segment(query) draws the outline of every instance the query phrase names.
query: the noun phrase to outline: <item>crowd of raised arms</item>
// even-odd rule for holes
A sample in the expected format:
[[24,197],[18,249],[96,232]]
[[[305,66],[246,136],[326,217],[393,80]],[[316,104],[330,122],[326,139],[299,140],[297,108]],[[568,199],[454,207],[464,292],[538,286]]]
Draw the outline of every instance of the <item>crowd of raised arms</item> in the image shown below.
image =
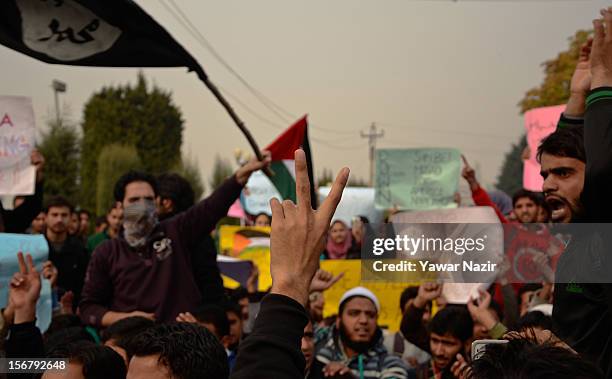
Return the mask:
[[[542,282],[518,284],[500,274],[495,283],[464,304],[454,304],[444,297],[444,282],[425,282],[405,288],[394,306],[400,309],[399,331],[390,331],[379,322],[381,314],[392,313],[366,285],[350,288],[342,295],[332,316],[324,317],[325,293],[343,278],[319,268],[322,260],[360,259],[369,219],[357,214],[350,225],[333,217],[349,178],[349,167],[340,170],[326,199],[314,209],[305,151],[295,150],[295,201],[271,199],[271,214],[250,215],[249,222],[256,226],[270,226],[270,288],[260,293],[257,283],[259,272],[254,265],[244,287],[226,289],[217,262],[218,248],[211,234],[239,196],[251,174],[270,165],[269,153],[245,163],[209,196],[196,204],[190,183],[177,174],[152,175],[136,171],[127,172],[114,184],[114,205],[94,222],[90,212],[75,209],[68,198],[48,196],[43,206],[44,157],[35,150],[30,158],[38,170],[35,195],[16,198],[13,210],[0,209],[0,232],[44,235],[49,247],[48,261],[37,267],[28,251],[14,251],[20,266],[8,285],[8,298],[0,318],[2,333],[0,351],[7,358],[61,358],[67,361],[67,369],[34,374],[9,374],[8,377],[169,379],[308,378],[402,379],[407,378],[612,378],[612,288],[611,247],[604,228],[590,227],[578,236],[558,245],[564,247],[552,271],[542,262]],[[612,41],[612,7],[594,21],[594,35],[583,46],[571,84],[571,96],[555,130],[539,144],[537,155],[544,183],[540,193],[521,190],[512,195],[487,193],[480,185],[473,169],[465,162],[462,174],[470,188],[475,205],[493,207],[499,220],[527,240],[541,238],[532,225],[575,224],[604,225],[612,220]],[[44,334],[36,325],[36,310],[44,279],[51,283],[54,316]],[[493,340],[475,355],[473,341]],[[599,269],[603,281],[586,277]]]

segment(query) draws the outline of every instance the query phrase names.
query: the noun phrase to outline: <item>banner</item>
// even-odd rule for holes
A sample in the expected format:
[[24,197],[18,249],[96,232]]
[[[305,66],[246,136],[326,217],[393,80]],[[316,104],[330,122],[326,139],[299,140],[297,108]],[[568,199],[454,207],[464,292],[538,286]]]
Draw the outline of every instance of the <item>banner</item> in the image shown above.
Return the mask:
[[30,164],[30,155],[35,143],[35,119],[31,99],[26,97],[6,96],[0,96],[0,195],[30,195],[34,193],[35,181],[35,167]]
[[455,149],[437,148],[430,149],[380,149],[376,151],[376,169],[375,182],[376,192],[375,203],[377,208],[386,209],[397,207],[406,210],[424,210],[457,207],[453,197],[457,191],[461,164],[459,151]]
[[[8,291],[10,281],[15,272],[19,272],[17,253],[20,252],[31,254],[35,265],[38,271],[41,272],[43,263],[48,260],[48,245],[46,239],[41,235],[26,235],[18,234],[0,233],[0,308],[5,308],[8,302]],[[36,316],[37,320],[36,324],[44,334],[50,324],[52,315],[52,300],[50,284],[48,280],[42,280],[41,294],[37,304]]]
[[[376,209],[374,205],[375,197],[375,192],[374,188],[346,187],[343,192],[341,201],[336,209],[332,220],[343,220],[349,227],[352,223],[353,216],[366,216],[371,223],[378,223],[382,221],[383,213],[380,209]],[[331,190],[331,187],[320,187],[318,190],[319,204],[322,203]]]
[[538,147],[541,141],[555,130],[561,114],[565,109],[565,105],[553,106],[533,109],[524,114],[527,139],[527,144],[530,150],[529,159],[524,161],[523,186],[525,189],[538,192],[542,191],[543,180],[540,174],[540,165],[536,158]]
[[240,201],[244,210],[251,215],[256,215],[263,212],[271,216],[271,210],[269,202],[271,198],[276,198],[282,201],[282,197],[274,185],[266,175],[261,171],[255,171],[250,177],[240,196]]
[[325,302],[323,316],[327,317],[338,314],[339,301],[343,294],[350,289],[357,286],[362,286],[371,290],[377,297],[381,305],[381,309],[378,320],[378,325],[391,331],[398,331],[402,317],[402,313],[400,309],[400,296],[404,289],[409,286],[418,285],[418,283],[405,283],[389,282],[387,283],[361,282],[361,260],[325,260],[321,262],[321,268],[336,275],[344,272],[344,276],[340,280],[324,293]]
[[[272,282],[270,272],[270,227],[247,227],[224,225],[219,228],[219,250],[221,254],[231,257],[251,262],[259,268],[259,274],[258,291],[267,291],[271,286]],[[240,282],[244,275],[235,277],[235,281]],[[232,277],[229,272],[223,274]],[[225,282],[231,283],[229,280]]]

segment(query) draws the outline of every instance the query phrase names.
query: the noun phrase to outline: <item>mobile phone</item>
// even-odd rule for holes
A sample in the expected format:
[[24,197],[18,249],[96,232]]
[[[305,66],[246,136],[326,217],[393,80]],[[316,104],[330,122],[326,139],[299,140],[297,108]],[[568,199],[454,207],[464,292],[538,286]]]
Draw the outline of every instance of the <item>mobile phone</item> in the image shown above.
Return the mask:
[[476,340],[472,342],[471,351],[472,362],[479,359],[485,351],[487,345],[502,344],[506,344],[510,341],[506,340],[481,339],[483,340]]

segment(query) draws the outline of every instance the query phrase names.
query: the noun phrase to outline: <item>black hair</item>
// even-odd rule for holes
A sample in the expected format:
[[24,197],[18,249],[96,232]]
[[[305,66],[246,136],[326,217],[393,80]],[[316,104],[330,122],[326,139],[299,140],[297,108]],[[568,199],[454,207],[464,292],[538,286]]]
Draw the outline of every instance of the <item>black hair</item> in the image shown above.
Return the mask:
[[86,214],[89,218],[91,215],[91,214],[88,210],[84,209],[80,209],[78,212],[79,216],[82,214]]
[[264,215],[267,216],[267,217],[270,221],[271,223],[272,218],[273,217],[269,214],[265,212],[261,212],[257,213],[254,217],[253,220],[255,220],[260,216]]
[[78,348],[74,348],[69,358],[69,362],[75,362],[79,363],[83,366],[82,370],[83,376],[87,379],[126,378],[127,370],[124,360],[119,354],[109,347],[96,345],[89,346],[81,346]]
[[536,291],[542,288],[542,284],[538,283],[527,283],[525,284],[519,288],[517,296],[517,300],[519,305],[521,305],[522,299],[521,301],[522,296],[525,292],[534,291]]
[[540,311],[530,311],[521,317],[518,321],[515,329],[519,331],[524,329],[533,328],[540,328],[544,330],[551,330],[553,323],[552,317],[547,315]]
[[243,287],[239,287],[229,292],[229,297],[231,301],[238,303],[240,299],[246,298],[250,295],[249,294],[247,289]]
[[400,299],[400,309],[403,314],[405,307],[405,306],[408,301],[415,298],[418,294],[419,286],[412,286],[405,288],[401,294]]
[[101,337],[102,343],[112,339],[118,342],[126,338],[130,338],[135,336],[139,333],[146,329],[154,326],[155,322],[144,317],[138,316],[132,316],[120,320],[112,324],[102,332]]
[[540,204],[540,200],[537,193],[525,189],[521,189],[514,193],[514,194],[512,198],[512,202],[513,208],[514,208],[518,200],[524,198],[528,198],[532,201],[533,201],[535,205],[539,205]]
[[563,348],[553,346],[547,343],[540,344],[528,339],[514,339],[505,344],[493,344],[487,345],[483,355],[471,363],[471,372],[467,377],[477,379],[497,379],[501,378],[514,379],[541,379],[550,378],[569,379],[604,378],[603,373],[594,365],[579,355]]
[[227,314],[228,313],[234,313],[240,319],[242,319],[242,307],[236,302],[229,300],[228,300],[224,302],[223,307]]
[[229,331],[230,327],[228,318],[227,317],[226,310],[220,306],[212,304],[207,304],[200,307],[195,311],[193,315],[199,322],[211,324],[215,327],[215,330],[219,338],[229,335]]
[[223,347],[215,336],[203,327],[193,323],[173,323],[171,324],[159,324],[140,333],[134,340],[134,356],[139,357],[159,355],[158,363],[168,367],[173,377],[179,379],[197,379],[201,378],[216,379],[228,379],[229,373],[227,356]]
[[80,318],[76,315],[72,314],[60,314],[62,315],[57,315],[53,317],[50,324],[45,333],[46,336],[53,334],[58,331],[72,327],[81,327],[82,325]]
[[45,334],[45,350],[48,355],[56,355],[66,351],[66,346],[68,346],[77,343],[94,343],[96,342],[93,336],[82,326],[75,326],[57,330],[52,333]]
[[473,331],[473,321],[467,308],[467,307],[460,305],[448,305],[434,315],[429,325],[430,333],[434,333],[443,336],[448,334],[458,339],[463,343],[467,342],[472,337]]
[[106,216],[100,216],[96,218],[95,222],[95,226],[98,227],[102,225],[107,223],[107,219]]
[[158,176],[157,180],[158,188],[157,195],[163,199],[168,199],[172,200],[174,207],[174,213],[179,213],[185,211],[195,204],[195,196],[194,191],[190,183],[183,177],[175,173],[165,173]]
[[154,176],[140,171],[131,170],[126,173],[119,178],[115,185],[114,190],[114,195],[115,201],[120,202],[124,201],[125,195],[125,191],[128,184],[135,182],[145,182],[149,184],[152,188],[155,196],[157,193],[157,183]]
[[583,127],[579,126],[566,126],[558,129],[543,140],[538,147],[537,154],[536,156],[539,163],[544,153],[555,156],[573,158],[586,163],[586,155],[584,145]]
[[44,209],[44,213],[48,213],[49,209],[53,207],[67,207],[71,213],[75,212],[74,211],[74,207],[72,203],[65,198],[61,196],[52,196],[46,201]]

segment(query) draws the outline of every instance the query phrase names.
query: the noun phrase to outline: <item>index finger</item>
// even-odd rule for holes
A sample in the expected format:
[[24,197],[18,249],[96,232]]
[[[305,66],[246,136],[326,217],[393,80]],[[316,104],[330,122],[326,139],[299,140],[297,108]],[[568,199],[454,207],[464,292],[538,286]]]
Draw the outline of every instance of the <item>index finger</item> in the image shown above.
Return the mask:
[[26,274],[27,272],[27,270],[23,254],[22,252],[18,252],[17,256],[18,258],[19,272],[22,274]]
[[297,205],[299,209],[306,210],[312,210],[311,205],[310,182],[308,175],[308,170],[305,153],[302,149],[297,149],[294,154],[295,160],[296,190]]
[[469,167],[469,164],[466,158],[462,153],[461,156],[463,162],[466,167]]
[[341,199],[343,191],[348,181],[350,170],[345,166],[338,174],[328,195],[321,205],[319,209],[322,213],[329,223]]

